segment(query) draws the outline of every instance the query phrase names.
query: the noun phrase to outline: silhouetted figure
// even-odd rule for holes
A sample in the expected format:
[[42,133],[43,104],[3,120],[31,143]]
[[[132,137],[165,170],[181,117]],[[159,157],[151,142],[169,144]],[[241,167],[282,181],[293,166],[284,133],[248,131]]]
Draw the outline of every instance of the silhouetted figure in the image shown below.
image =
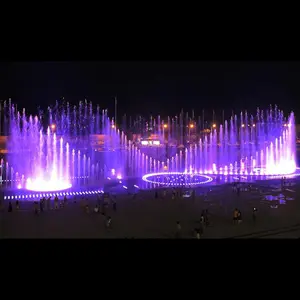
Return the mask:
[[40,204],[40,211],[43,212],[43,199],[40,199],[39,206]]
[[19,210],[20,208],[19,201],[17,199],[16,204],[16,210]]
[[181,236],[181,228],[182,230],[180,222],[178,220],[176,223],[176,238],[180,238]]
[[209,227],[209,221],[208,214],[209,216],[208,209],[206,209],[204,213],[204,220],[206,228],[208,225]]
[[50,196],[47,200],[47,210],[50,210],[51,208],[51,198]]
[[57,194],[54,199],[54,203],[55,209],[56,211],[58,209],[59,201]]
[[37,216],[38,214],[38,201],[34,201],[34,212]]
[[237,219],[239,225],[242,221],[242,217],[241,212],[242,211],[238,210]]
[[8,212],[12,212],[13,211],[12,204],[10,201],[8,207]]
[[111,228],[111,217],[107,217],[106,224],[106,228],[109,229]]
[[205,217],[204,219],[205,211],[203,210],[200,217],[200,224],[204,225]]
[[233,212],[233,223],[236,224],[238,220],[238,210],[236,207],[235,210]]
[[102,203],[102,215],[104,215],[105,217],[106,213],[106,207],[105,203]]
[[42,198],[42,202],[43,210],[47,209],[46,208],[46,198],[44,197]]

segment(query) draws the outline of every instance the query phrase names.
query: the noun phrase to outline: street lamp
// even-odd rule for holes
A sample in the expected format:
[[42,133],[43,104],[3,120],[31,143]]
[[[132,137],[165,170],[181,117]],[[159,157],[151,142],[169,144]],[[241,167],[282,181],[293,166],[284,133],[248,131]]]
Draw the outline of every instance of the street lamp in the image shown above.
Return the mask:
[[167,124],[163,124],[163,139],[165,143],[165,129],[169,128],[168,127],[168,125]]

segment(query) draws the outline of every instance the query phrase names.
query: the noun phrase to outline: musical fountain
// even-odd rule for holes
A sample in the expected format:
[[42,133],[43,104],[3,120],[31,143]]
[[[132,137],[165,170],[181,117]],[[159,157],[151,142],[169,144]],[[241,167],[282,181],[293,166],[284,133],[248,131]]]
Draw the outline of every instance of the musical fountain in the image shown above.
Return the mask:
[[[9,137],[8,149],[9,153],[6,160],[1,160],[1,177],[5,188],[13,190],[17,189],[31,191],[40,195],[40,193],[72,192],[81,193],[83,189],[88,193],[101,192],[108,180],[119,183],[126,188],[121,181],[132,179],[135,187],[172,186],[195,186],[214,182],[216,178],[227,180],[239,178],[245,178],[250,181],[297,174],[296,159],[295,119],[293,112],[285,119],[283,112],[276,107],[265,111],[258,109],[255,116],[241,112],[240,116],[232,115],[230,119],[219,125],[213,124],[209,130],[199,130],[199,122],[182,115],[172,118],[168,117],[166,124],[158,117],[152,119],[139,129],[142,134],[149,126],[161,142],[155,151],[144,151],[139,142],[127,137],[131,135],[130,128],[125,134],[108,116],[107,110],[100,110],[99,106],[94,106],[86,101],[72,107],[68,103],[59,109],[48,108],[48,117],[26,115],[25,108],[20,114],[12,103],[5,103],[7,130]],[[192,128],[194,139],[190,138]],[[147,185],[141,183],[140,178]]]
[[[196,143],[191,144],[171,158],[166,160],[166,169],[169,172],[159,172],[156,170],[152,173],[147,174],[143,176],[143,180],[150,183],[174,185],[179,185],[183,182],[187,182],[191,181],[191,185],[196,183],[190,179],[190,173],[199,180],[199,178],[206,179],[202,175],[227,176],[241,176],[248,180],[259,179],[269,179],[281,176],[285,176],[297,173],[296,160],[296,148],[295,125],[294,115],[292,112],[287,120],[283,117],[283,112],[276,109],[274,111],[270,110],[265,116],[263,111],[257,110],[256,119],[252,115],[248,117],[247,113],[241,113],[239,120],[236,115],[230,119],[230,122],[225,121],[224,128],[222,124],[218,128],[214,128]],[[181,171],[186,180],[175,178]],[[202,181],[198,184],[203,184],[206,180]]]

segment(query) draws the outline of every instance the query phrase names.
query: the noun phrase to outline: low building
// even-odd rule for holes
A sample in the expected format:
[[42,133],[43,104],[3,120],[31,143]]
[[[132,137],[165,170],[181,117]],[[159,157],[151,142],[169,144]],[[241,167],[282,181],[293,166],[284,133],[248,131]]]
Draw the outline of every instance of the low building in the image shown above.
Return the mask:
[[8,137],[6,136],[0,136],[0,154],[4,154],[8,153]]

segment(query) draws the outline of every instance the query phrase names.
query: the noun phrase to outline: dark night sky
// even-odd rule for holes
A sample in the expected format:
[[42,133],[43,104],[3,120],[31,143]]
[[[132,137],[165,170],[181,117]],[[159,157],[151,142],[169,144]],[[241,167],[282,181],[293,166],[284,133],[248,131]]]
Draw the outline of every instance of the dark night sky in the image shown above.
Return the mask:
[[263,108],[271,104],[277,104],[285,110],[294,110],[299,114],[296,104],[300,96],[300,62],[166,62],[141,62],[137,61],[133,62],[12,62],[0,63],[0,99],[6,99],[10,97],[22,107],[28,107],[35,112],[34,108],[39,105],[45,108],[61,96],[74,104],[86,97],[103,108],[108,107],[112,114],[114,96],[118,96],[118,108],[120,113],[134,114],[140,112],[146,114],[175,114],[182,108],[189,110],[193,109],[200,114],[202,109],[215,109],[216,111],[246,108],[251,111],[258,105]]

